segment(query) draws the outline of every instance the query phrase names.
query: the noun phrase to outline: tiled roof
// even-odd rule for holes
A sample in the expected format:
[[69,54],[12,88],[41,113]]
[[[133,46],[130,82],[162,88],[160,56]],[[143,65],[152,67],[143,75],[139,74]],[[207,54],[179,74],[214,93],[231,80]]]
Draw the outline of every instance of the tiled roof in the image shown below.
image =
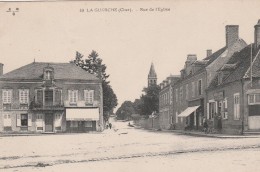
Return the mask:
[[203,59],[204,60],[208,60],[207,66],[208,65],[210,64],[219,57],[227,48],[228,47],[224,47],[220,49],[211,55]]
[[227,48],[228,47],[224,47],[215,52],[211,55],[207,57],[200,61],[202,61],[207,62],[203,64],[205,65],[204,66],[193,74],[190,74],[183,79],[180,80],[184,80],[192,77],[196,75],[201,73],[201,72],[205,71],[205,67],[209,65],[210,64],[215,60],[223,53],[224,53],[224,52]]
[[43,68],[49,66],[53,68],[54,70],[54,79],[61,79],[88,80],[98,80],[98,79],[95,75],[91,74],[72,63],[52,63],[38,62],[34,62],[27,65],[21,67],[12,71],[1,76],[0,75],[0,80],[3,79],[23,79],[38,80],[43,78]]
[[[248,45],[248,46],[241,50],[241,51],[234,53],[232,57],[230,59],[225,65],[230,67],[231,65],[232,69],[230,71],[229,75],[227,76],[219,86],[223,85],[242,79],[250,68],[251,50],[251,45]],[[260,71],[259,73],[260,65],[260,58],[259,60],[260,55],[258,55],[258,58],[253,62],[255,63],[253,66],[253,76],[256,77],[260,77]],[[216,76],[213,80],[208,88],[209,90],[218,86],[218,76]],[[253,58],[256,56],[257,52],[257,50],[253,48]],[[259,67],[258,65],[259,63]]]

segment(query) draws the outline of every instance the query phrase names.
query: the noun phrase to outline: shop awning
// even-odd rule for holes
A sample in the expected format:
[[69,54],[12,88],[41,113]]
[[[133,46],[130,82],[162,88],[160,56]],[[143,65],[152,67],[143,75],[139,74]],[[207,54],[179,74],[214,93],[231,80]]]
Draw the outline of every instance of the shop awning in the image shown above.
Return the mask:
[[192,106],[194,107],[189,107],[182,112],[182,113],[177,116],[179,117],[187,117],[188,116],[199,108],[201,106]]
[[66,111],[66,120],[73,121],[91,121],[89,120],[94,121],[99,120],[99,109],[97,108],[67,108]]

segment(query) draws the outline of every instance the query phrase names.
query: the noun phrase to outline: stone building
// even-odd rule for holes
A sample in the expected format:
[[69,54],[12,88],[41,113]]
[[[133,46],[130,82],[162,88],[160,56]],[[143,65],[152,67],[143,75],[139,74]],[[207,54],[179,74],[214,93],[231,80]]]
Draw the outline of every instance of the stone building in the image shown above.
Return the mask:
[[226,45],[212,54],[212,50],[207,50],[207,55],[203,60],[198,60],[196,55],[192,54],[188,55],[184,67],[181,71],[181,78],[173,87],[174,94],[173,105],[173,109],[174,117],[173,121],[177,129],[201,129],[204,117],[206,117],[207,107],[206,103],[207,101],[207,96],[205,90],[217,74],[218,69],[222,67],[232,56],[236,52],[241,50],[247,45],[243,39],[239,39],[238,32],[238,25],[226,25]]
[[159,114],[160,128],[163,129],[170,129],[170,128],[172,125],[174,120],[173,119],[173,86],[180,78],[180,76],[176,75],[171,75],[159,84],[160,85],[159,100]]
[[102,83],[95,75],[91,74],[71,63],[46,63],[34,62],[14,70],[3,75],[3,65],[0,65],[0,118],[0,132],[76,132],[99,131],[103,131],[103,106]]
[[255,43],[248,46],[233,55],[228,62],[223,65],[217,72],[217,74],[206,91],[207,91],[208,100],[207,103],[207,118],[212,126],[211,127],[216,130],[219,130],[224,133],[239,134],[245,131],[247,132],[251,131],[260,130],[260,60],[260,55],[259,51],[260,39],[260,19],[255,27]]

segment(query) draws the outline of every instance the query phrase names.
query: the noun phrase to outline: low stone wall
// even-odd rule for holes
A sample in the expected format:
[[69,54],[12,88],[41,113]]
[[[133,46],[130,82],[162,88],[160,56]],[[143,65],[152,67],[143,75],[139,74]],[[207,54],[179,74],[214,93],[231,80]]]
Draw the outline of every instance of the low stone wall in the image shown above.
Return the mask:
[[149,118],[147,119],[145,119],[135,120],[134,123],[136,126],[139,126],[145,129],[160,129],[159,118],[153,118],[155,119]]

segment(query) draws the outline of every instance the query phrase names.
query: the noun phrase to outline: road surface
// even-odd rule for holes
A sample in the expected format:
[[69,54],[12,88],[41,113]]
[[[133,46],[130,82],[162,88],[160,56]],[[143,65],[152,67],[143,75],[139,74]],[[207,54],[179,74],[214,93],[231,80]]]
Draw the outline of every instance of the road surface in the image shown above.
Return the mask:
[[171,170],[184,171],[233,171],[260,171],[260,138],[227,138],[223,139],[217,138],[187,136],[169,132],[158,132],[136,129],[127,126],[128,122],[113,122],[113,127],[101,133],[67,134],[57,135],[24,136],[10,137],[0,137],[0,171],[75,171],[86,171],[87,168],[91,171],[111,171],[115,172],[146,171],[167,171]]

